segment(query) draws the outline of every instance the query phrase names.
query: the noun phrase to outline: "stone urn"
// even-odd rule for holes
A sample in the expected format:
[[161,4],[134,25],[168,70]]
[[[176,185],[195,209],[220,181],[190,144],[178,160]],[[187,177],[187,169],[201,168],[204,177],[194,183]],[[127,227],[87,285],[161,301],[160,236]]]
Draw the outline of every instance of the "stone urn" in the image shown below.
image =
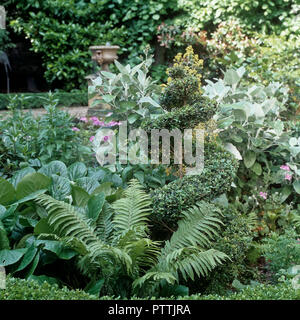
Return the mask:
[[[92,59],[96,64],[100,66],[103,71],[109,71],[108,65],[112,63],[117,59],[118,59],[117,52],[120,47],[118,46],[112,46],[108,44],[104,46],[94,46],[88,47],[92,54]],[[88,102],[89,106],[88,113],[86,113],[90,116],[103,116],[108,112],[106,111],[111,109],[110,105],[101,103],[96,106],[92,106],[93,101],[99,99],[99,95],[93,96],[95,97],[90,97]],[[86,77],[89,86],[92,85],[92,80],[96,78],[99,75],[96,73]]]
[[118,46],[114,46],[106,45],[104,46],[93,46],[89,47],[89,49],[92,53],[92,60],[96,62],[100,67],[101,65],[103,70],[107,71],[109,70],[108,65],[118,58],[117,53],[117,52],[120,47]]

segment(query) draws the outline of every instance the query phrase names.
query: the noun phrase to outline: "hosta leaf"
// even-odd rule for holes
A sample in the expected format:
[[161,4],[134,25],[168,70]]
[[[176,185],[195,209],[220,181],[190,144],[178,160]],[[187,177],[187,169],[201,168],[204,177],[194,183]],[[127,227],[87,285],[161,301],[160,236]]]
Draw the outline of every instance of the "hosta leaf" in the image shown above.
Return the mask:
[[22,258],[20,263],[18,267],[15,271],[16,272],[20,271],[27,267],[33,260],[38,250],[36,246],[33,243],[27,250],[23,257]]
[[15,197],[15,190],[12,184],[6,180],[1,177],[0,178],[0,204],[5,205],[6,205],[14,201]]
[[90,177],[84,177],[77,180],[77,185],[85,190],[88,194],[92,194],[95,189],[100,185],[98,181]]
[[50,177],[54,174],[65,177],[69,176],[68,175],[68,171],[66,166],[63,162],[54,160],[56,161],[53,161],[49,163],[50,164],[44,166],[40,169],[37,171],[39,172],[49,177]]
[[90,198],[90,195],[82,188],[81,187],[72,185],[72,194],[73,202],[76,206],[83,207],[85,206]]
[[55,175],[52,175],[52,184],[50,188],[50,191],[53,197],[58,200],[64,200],[67,196],[71,194],[71,186],[70,181],[66,178]]
[[105,195],[103,192],[99,193],[99,194],[91,196],[91,197],[88,202],[88,210],[87,214],[88,218],[94,220],[92,221],[96,221],[103,207],[103,205],[105,201]]
[[68,168],[68,176],[71,181],[74,181],[80,178],[85,177],[87,172],[87,168],[84,163],[78,162],[74,163]]
[[32,173],[27,175],[18,183],[16,191],[16,196],[18,200],[19,200],[37,191],[44,189],[48,189],[49,186],[51,182],[50,178],[40,173]]
[[30,167],[27,167],[19,171],[14,174],[10,181],[15,188],[21,179],[27,175],[27,174],[34,173],[35,171],[34,169]]
[[5,250],[1,250],[0,253],[0,266],[6,266],[11,265],[19,261],[25,253],[27,250],[27,248],[21,248],[23,249]]

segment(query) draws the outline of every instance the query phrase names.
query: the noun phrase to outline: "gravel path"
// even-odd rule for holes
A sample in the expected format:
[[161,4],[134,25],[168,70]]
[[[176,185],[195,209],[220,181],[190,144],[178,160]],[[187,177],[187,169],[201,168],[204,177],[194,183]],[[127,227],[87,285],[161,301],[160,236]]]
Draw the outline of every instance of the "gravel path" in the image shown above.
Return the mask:
[[[86,116],[86,115],[88,108],[87,106],[81,106],[79,107],[67,107],[61,108],[61,109],[66,111],[72,115],[78,117]],[[34,116],[38,116],[42,114],[46,113],[45,109],[41,108],[43,109],[34,109],[28,110],[30,109],[24,109],[23,111],[25,112],[32,111],[32,112]],[[3,116],[7,115],[9,111],[5,110],[6,111],[1,110],[0,112],[0,116]]]

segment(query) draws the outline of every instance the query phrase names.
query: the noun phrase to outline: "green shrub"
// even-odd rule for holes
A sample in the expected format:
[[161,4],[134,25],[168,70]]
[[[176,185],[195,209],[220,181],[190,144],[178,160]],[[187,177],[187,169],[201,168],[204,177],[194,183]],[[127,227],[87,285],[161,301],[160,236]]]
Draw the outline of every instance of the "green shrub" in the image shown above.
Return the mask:
[[226,0],[222,1],[200,0],[181,0],[179,3],[179,8],[186,11],[186,15],[182,17],[182,24],[195,26],[211,30],[216,25],[233,17],[237,19],[242,23],[250,30],[260,31],[270,33],[274,32],[277,33],[284,32],[297,34],[299,27],[299,19],[297,16],[299,9],[297,0],[292,0],[288,1],[282,0],[274,0],[270,1],[264,0],[260,1],[244,0]]
[[256,286],[248,286],[247,288],[243,289],[239,292],[230,294],[224,296],[216,295],[193,295],[186,297],[180,298],[177,300],[239,300],[299,300],[300,298],[299,294],[292,287],[290,283],[283,283],[285,284],[273,285],[260,284]]
[[287,269],[292,266],[300,264],[300,247],[297,233],[292,229],[287,229],[284,234],[280,235],[275,232],[271,233],[269,237],[263,239],[261,248],[262,252],[267,264],[267,268],[272,274],[273,278],[276,278],[276,273],[278,273],[280,269]]
[[153,204],[152,217],[155,222],[165,224],[171,229],[176,228],[176,225],[181,216],[181,212],[187,209],[195,203],[201,200],[210,201],[229,190],[239,163],[234,159],[232,155],[228,153],[223,149],[214,143],[205,143],[204,148],[204,167],[203,172],[199,175],[187,175],[180,179],[174,181],[163,187],[152,192],[152,198]]
[[[202,295],[198,294],[175,298],[174,297],[160,298],[158,299],[163,300],[165,299],[170,300],[299,300],[300,298],[299,293],[293,289],[290,283],[284,283],[276,285],[271,285],[261,284],[254,286],[249,286],[241,290],[240,292],[232,293],[225,295],[212,294],[208,295]],[[102,296],[100,300],[117,300],[120,298],[116,297]],[[130,300],[139,300],[139,298],[132,296]],[[155,297],[149,297],[148,300],[155,300]]]
[[158,117],[157,119],[144,121],[142,124],[142,128],[147,130],[154,129],[166,129],[171,130],[177,128],[182,130],[185,129],[193,128],[201,122],[205,122],[212,118],[215,113],[217,109],[217,105],[214,101],[204,97],[200,97],[199,100],[192,105],[188,105],[178,109],[173,110]]
[[6,279],[6,289],[0,289],[0,300],[97,300],[96,296],[92,296],[85,292],[80,290],[70,290],[65,287],[60,289],[56,284],[52,285],[45,281],[44,283],[40,284],[39,282],[32,280],[26,280],[15,278],[8,276]]
[[[0,94],[0,110],[5,110],[9,105],[10,101],[14,98],[15,107],[19,109],[29,109],[42,108],[45,103],[45,99],[48,97],[48,93],[23,93],[21,94]],[[88,106],[88,97],[87,93],[83,92],[54,92],[53,94],[54,98],[58,100],[58,105],[63,107],[78,106]]]
[[157,27],[163,17],[174,11],[176,7],[176,1],[162,0],[139,1],[99,0],[88,1],[76,0],[61,1],[51,0],[7,0],[6,9],[12,13],[8,16],[10,25],[16,33],[26,37],[31,43],[33,51],[41,55],[46,79],[50,84],[60,82],[65,89],[76,88],[86,82],[84,78],[92,67],[91,57],[88,48],[92,45],[104,45],[108,42],[120,46],[120,58],[125,58],[134,63],[142,52],[145,45],[152,41]]

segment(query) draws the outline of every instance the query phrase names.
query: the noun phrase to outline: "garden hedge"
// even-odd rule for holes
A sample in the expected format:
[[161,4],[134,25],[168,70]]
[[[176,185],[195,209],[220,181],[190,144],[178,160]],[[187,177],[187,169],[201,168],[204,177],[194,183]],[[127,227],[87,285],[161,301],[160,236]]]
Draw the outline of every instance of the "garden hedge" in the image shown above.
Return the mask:
[[[9,277],[6,278],[6,289],[0,289],[0,300],[99,300],[120,300],[120,297],[113,297],[105,296],[98,298],[83,291],[77,290],[70,290],[65,287],[61,289],[56,285],[50,285],[49,283],[45,282],[41,284],[39,282],[32,280],[27,280]],[[226,295],[203,295],[199,294],[175,298],[160,298],[159,300],[210,300],[299,300],[299,293],[290,286],[289,282],[276,285],[270,285],[260,284],[256,286],[249,286],[239,292],[233,293]],[[129,300],[144,300],[133,297]],[[148,300],[155,300],[155,298],[151,298]]]
[[[48,97],[48,93],[47,92],[43,93],[32,93],[4,94],[0,94],[0,110],[6,110],[8,106],[11,99],[15,96],[17,96],[16,107],[21,109],[29,109],[42,108],[45,103],[45,99]],[[88,106],[88,97],[87,93],[83,92],[59,92],[57,93],[53,93],[55,99],[59,99],[59,105],[66,107],[75,106]]]
[[52,285],[47,282],[40,283],[34,280],[26,280],[17,278],[13,278],[8,276],[6,280],[6,289],[0,289],[0,300],[96,300],[97,298],[83,291],[77,290],[70,290],[65,287],[61,288],[61,289],[55,284]]
[[151,217],[154,221],[168,226],[169,228],[176,229],[177,223],[181,216],[181,212],[188,209],[197,202],[201,200],[210,202],[222,194],[227,192],[230,188],[236,173],[238,167],[238,163],[231,154],[226,151],[221,147],[211,142],[204,145],[204,169],[200,175],[187,175],[170,183],[162,188],[154,190],[151,194],[153,208]]

